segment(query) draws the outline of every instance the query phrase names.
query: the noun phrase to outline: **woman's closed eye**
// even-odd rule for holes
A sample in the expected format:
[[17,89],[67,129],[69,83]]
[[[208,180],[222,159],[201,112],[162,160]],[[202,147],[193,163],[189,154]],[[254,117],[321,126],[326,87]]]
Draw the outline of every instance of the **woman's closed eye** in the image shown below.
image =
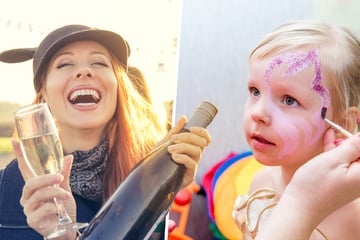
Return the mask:
[[103,61],[97,61],[90,64],[94,66],[109,67],[109,64]]
[[[105,62],[99,61],[97,61],[90,64],[93,66],[105,67],[109,67],[109,64]],[[72,66],[75,64],[68,62],[64,62],[66,63],[60,63],[55,67],[58,69],[60,69],[68,66]]]
[[64,68],[65,67],[75,65],[73,63],[67,62],[63,62],[65,63],[60,63],[55,67],[58,69]]

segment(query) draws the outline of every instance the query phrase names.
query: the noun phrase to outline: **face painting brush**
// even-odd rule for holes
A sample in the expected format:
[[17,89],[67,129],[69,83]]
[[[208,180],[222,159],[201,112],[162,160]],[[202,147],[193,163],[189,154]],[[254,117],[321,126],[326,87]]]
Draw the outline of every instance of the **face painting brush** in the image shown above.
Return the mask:
[[342,134],[347,137],[350,137],[354,134],[352,134],[337,124],[326,118],[326,116],[327,108],[323,107],[321,111],[321,116],[324,120],[326,122],[336,130]]

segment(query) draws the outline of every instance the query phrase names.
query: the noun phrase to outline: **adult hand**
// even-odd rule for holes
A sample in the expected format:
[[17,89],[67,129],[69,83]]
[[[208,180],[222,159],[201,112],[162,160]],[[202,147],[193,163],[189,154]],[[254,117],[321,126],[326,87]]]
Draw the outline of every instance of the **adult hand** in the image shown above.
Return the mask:
[[199,127],[191,127],[189,132],[180,132],[187,122],[186,116],[181,116],[172,129],[169,131],[170,135],[170,140],[174,143],[168,147],[168,150],[171,154],[173,160],[178,163],[183,164],[186,168],[185,176],[182,183],[182,187],[189,185],[194,179],[197,169],[198,163],[205,148],[211,142],[211,138],[208,132],[205,128]]
[[327,151],[315,157],[299,168],[286,188],[278,204],[274,209],[268,220],[257,236],[256,240],[265,239],[290,239],[298,240],[309,239],[312,232],[320,223],[325,218],[334,211],[348,203],[360,197],[360,134],[357,134],[343,141],[336,146],[334,142],[335,138],[334,130],[330,129],[326,133],[324,138],[325,148]]
[[[58,224],[58,212],[53,198],[55,198],[59,201],[62,201],[72,220],[75,221],[76,217],[76,206],[74,198],[73,198],[69,184],[69,177],[73,159],[72,155],[65,156],[63,169],[61,174],[51,174],[39,176],[35,176],[26,163],[18,141],[14,140],[13,139],[12,144],[13,149],[18,161],[19,168],[24,179],[25,183],[20,201],[20,203],[23,207],[24,214],[26,215],[28,225],[41,234],[41,235],[46,236],[55,229]],[[53,187],[58,184],[61,187]],[[66,239],[67,235],[63,237]]]

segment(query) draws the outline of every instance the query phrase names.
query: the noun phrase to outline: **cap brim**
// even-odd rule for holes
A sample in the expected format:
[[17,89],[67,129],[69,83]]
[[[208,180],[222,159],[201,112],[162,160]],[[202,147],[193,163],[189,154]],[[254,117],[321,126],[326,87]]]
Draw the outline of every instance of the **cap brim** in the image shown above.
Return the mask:
[[7,63],[17,63],[26,61],[32,59],[35,52],[36,48],[22,48],[20,49],[14,49],[5,51],[0,53],[0,61]]

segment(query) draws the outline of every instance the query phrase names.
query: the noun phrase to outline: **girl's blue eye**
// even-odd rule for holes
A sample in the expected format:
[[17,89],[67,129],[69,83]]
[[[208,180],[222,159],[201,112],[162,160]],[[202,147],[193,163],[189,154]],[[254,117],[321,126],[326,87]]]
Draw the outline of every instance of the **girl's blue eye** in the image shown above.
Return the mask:
[[285,96],[283,102],[284,100],[284,104],[290,106],[297,106],[299,105],[297,101],[293,98],[289,96]]
[[260,91],[256,88],[255,87],[251,87],[249,90],[251,95],[254,96],[259,96],[260,95]]

